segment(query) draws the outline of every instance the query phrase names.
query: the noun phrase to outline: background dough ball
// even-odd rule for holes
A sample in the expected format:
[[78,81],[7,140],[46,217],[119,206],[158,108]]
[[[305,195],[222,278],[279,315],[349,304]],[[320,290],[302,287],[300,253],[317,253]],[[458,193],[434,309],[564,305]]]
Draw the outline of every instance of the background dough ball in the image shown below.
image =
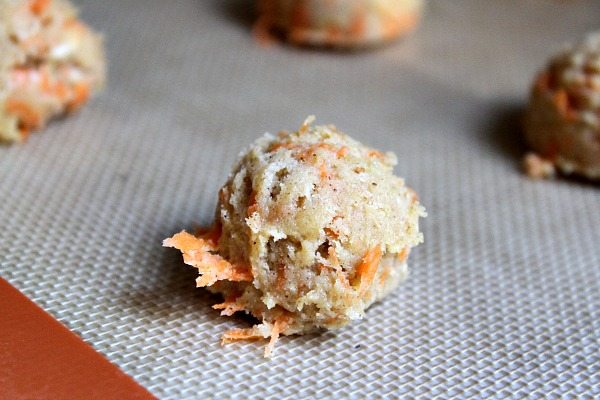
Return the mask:
[[307,122],[295,133],[282,132],[276,137],[266,135],[255,142],[241,157],[220,193],[215,228],[198,238],[182,232],[164,243],[182,250],[187,263],[200,269],[199,284],[224,295],[225,302],[218,306],[227,315],[243,309],[263,322],[248,330],[236,330],[225,335],[225,340],[274,335],[303,333],[318,328],[337,328],[362,317],[366,308],[389,293],[407,276],[406,261],[411,248],[423,240],[418,228],[419,217],[426,215],[416,196],[392,170],[397,161],[392,153],[385,154],[366,147],[331,126],[310,126]]
[[[562,52],[550,60],[547,68],[538,75],[532,91],[530,101],[525,120],[525,132],[527,141],[531,147],[542,159],[553,164],[566,174],[578,174],[594,180],[600,180],[600,33],[595,33],[581,43]],[[551,175],[551,169],[545,168],[547,175]],[[539,171],[539,168],[527,169],[531,171]]]
[[0,141],[14,142],[23,140],[31,130],[43,127],[50,118],[73,110],[85,103],[91,94],[103,84],[105,77],[105,63],[101,38],[77,19],[77,13],[71,4],[65,0],[0,0]]
[[413,30],[417,25],[420,19],[424,0],[259,0],[260,25],[268,29],[272,29],[280,32],[292,43],[304,45],[329,46],[350,48],[371,45],[389,41]]

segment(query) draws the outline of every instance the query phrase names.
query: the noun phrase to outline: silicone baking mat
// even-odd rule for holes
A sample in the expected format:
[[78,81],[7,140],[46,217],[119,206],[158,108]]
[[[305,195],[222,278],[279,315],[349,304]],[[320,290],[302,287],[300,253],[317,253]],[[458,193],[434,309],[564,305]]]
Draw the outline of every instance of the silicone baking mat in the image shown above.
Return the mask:
[[[482,0],[430,1],[422,27],[410,38],[378,50],[354,53],[303,50],[282,45],[260,48],[251,37],[252,7],[249,1],[195,0],[80,1],[84,19],[105,33],[110,61],[110,81],[104,93],[75,116],[52,124],[43,134],[33,135],[26,145],[0,148],[0,274],[161,398],[434,398],[467,397],[600,398],[600,187],[570,180],[531,181],[517,168],[521,151],[519,119],[534,72],[563,44],[599,27],[600,1]],[[311,113],[322,123],[331,123],[371,146],[396,152],[399,162],[396,171],[418,192],[430,215],[421,222],[426,241],[410,255],[410,280],[367,313],[366,319],[336,332],[281,339],[272,360],[262,359],[263,343],[237,343],[221,347],[218,338],[226,328],[250,325],[246,319],[223,318],[209,306],[219,300],[194,287],[195,269],[184,266],[177,252],[160,247],[162,239],[182,229],[210,223],[218,191],[238,153],[262,132],[295,128]]]

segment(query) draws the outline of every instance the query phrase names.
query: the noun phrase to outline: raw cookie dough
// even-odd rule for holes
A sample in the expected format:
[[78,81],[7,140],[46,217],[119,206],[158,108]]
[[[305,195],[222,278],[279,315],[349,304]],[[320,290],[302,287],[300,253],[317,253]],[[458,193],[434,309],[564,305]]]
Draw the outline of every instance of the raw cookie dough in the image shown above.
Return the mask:
[[77,14],[73,6],[66,0],[0,0],[0,142],[18,142],[24,140],[30,131],[41,128],[53,117],[76,109],[86,102],[91,93],[103,85],[105,77],[105,63],[101,37],[77,19]]
[[274,30],[280,32],[292,43],[302,45],[330,46],[348,48],[367,46],[389,41],[407,33],[413,30],[419,22],[424,0],[259,0],[259,20],[256,26],[259,32]]
[[527,141],[536,154],[529,154],[524,161],[525,169],[532,177],[545,177],[553,175],[556,166],[563,174],[577,174],[593,180],[600,180],[600,32],[590,36],[581,43],[564,51],[551,59],[547,68],[538,75],[534,85],[525,119],[525,132]]
[[164,241],[163,245],[181,250],[186,264],[196,267],[201,272],[196,284],[223,295],[225,302],[213,306],[227,316],[242,310],[262,322],[249,329],[234,329],[224,334],[223,342],[242,339],[271,338],[265,354],[269,355],[279,335],[301,334],[321,328],[339,328],[363,316],[366,308],[387,295],[407,276],[407,260],[410,250],[423,240],[418,227],[419,217],[425,216],[425,210],[419,203],[415,192],[406,186],[403,179],[392,174],[396,159],[393,153],[382,153],[364,146],[331,126],[311,126],[309,118],[297,132],[281,132],[275,137],[268,134],[260,138],[242,155],[219,194],[215,223],[212,229],[197,236],[182,232]]

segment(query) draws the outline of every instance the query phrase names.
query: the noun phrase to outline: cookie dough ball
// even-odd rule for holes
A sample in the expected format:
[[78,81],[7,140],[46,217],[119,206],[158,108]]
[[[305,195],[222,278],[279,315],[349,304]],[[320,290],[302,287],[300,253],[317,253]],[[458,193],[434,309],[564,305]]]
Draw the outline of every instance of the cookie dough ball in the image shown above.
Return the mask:
[[88,97],[104,83],[105,65],[101,38],[77,19],[77,13],[71,4],[65,0],[0,0],[0,141],[15,142],[24,140],[30,131],[41,128],[53,117],[76,109],[87,101]]
[[259,0],[259,26],[264,30],[275,30],[281,33],[292,43],[301,45],[330,46],[345,48],[351,48],[372,45],[392,40],[413,30],[418,24],[423,6],[423,0]]
[[525,160],[526,171],[533,177],[544,177],[553,175],[556,166],[563,174],[577,174],[593,180],[600,180],[600,33],[595,33],[581,43],[564,51],[551,59],[546,69],[539,74],[534,85],[525,119],[525,132],[527,141],[536,154],[529,154]]
[[224,341],[257,338],[272,338],[265,354],[270,352],[279,334],[300,334],[322,328],[339,328],[363,316],[366,308],[387,295],[407,276],[407,259],[411,248],[423,241],[418,226],[419,218],[426,215],[414,192],[405,185],[403,179],[392,174],[396,159],[393,153],[382,153],[364,146],[331,126],[311,126],[308,119],[297,132],[281,132],[275,137],[268,134],[258,140],[241,156],[228,180],[220,191],[215,224],[211,230],[196,237],[184,231],[164,241],[164,245],[182,250],[186,263],[199,269],[198,286],[207,286],[211,291],[223,294],[225,301],[215,306],[224,316],[243,310],[260,320],[260,324],[248,329],[235,329],[224,334]]

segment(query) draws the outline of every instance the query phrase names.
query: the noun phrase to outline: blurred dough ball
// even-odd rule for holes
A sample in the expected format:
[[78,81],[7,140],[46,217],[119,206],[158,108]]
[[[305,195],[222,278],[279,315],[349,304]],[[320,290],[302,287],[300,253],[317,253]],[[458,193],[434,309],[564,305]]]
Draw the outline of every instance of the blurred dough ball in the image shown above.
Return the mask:
[[539,73],[534,84],[525,118],[525,133],[527,142],[535,153],[529,155],[525,160],[526,171],[534,177],[542,177],[551,176],[555,167],[564,174],[575,174],[594,180],[600,180],[600,32],[587,36],[584,41],[563,51],[552,58],[545,69]]
[[424,0],[259,0],[259,11],[260,15],[259,24],[262,28],[279,32],[290,42],[298,45],[327,46],[342,48],[354,48],[375,45],[395,39],[411,31],[417,26],[421,16]]
[[105,79],[105,63],[102,39],[78,19],[76,9],[67,0],[0,0],[0,141],[9,142],[18,142],[24,140],[30,131],[41,128],[53,117],[72,111],[84,104],[93,92],[102,86]]

